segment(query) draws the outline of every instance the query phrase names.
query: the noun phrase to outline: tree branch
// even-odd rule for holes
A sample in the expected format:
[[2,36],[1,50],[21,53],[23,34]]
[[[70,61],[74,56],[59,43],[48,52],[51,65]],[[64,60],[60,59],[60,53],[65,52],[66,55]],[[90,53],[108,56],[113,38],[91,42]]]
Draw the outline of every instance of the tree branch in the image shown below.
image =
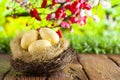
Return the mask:
[[22,12],[24,13],[19,13],[9,14],[4,17],[10,17],[11,15],[19,17],[24,16],[29,16],[31,15],[27,12]]

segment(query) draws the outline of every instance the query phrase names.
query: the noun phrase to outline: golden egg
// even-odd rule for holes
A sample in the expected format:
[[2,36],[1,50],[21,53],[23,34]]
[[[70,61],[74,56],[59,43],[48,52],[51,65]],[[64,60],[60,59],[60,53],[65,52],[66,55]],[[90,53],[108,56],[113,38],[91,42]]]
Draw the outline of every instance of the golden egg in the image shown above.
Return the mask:
[[40,52],[40,51],[49,47],[52,46],[50,42],[47,40],[38,40],[33,42],[29,45],[28,50],[30,53],[30,54],[34,54],[36,52]]
[[53,30],[49,28],[41,28],[40,31],[40,35],[42,39],[48,40],[53,44],[60,42],[59,41],[59,37],[57,33]]
[[24,33],[21,39],[21,47],[24,49],[28,49],[28,47],[32,42],[37,40],[38,38],[38,32],[35,30],[31,30],[29,31]]

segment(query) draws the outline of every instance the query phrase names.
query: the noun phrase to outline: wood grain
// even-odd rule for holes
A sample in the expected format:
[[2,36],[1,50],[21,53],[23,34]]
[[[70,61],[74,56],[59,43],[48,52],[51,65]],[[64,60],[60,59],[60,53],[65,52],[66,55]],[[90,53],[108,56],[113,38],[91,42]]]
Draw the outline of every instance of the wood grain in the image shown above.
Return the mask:
[[73,80],[72,77],[64,73],[64,71],[59,71],[61,72],[57,72],[53,74],[48,77],[48,80]]
[[4,79],[5,80],[45,80],[45,76],[30,76],[24,75],[18,72],[16,72],[13,70],[11,70],[6,76]]
[[55,73],[47,78],[49,79],[47,80],[88,80],[88,79],[85,73],[84,72],[82,67],[80,63],[78,62],[77,57],[78,56],[74,57],[74,59],[72,63],[67,65],[64,69],[63,71]]
[[4,54],[0,54],[0,80],[2,80],[4,76],[4,75],[7,71],[10,66],[9,61],[9,57],[11,56]]
[[120,55],[106,55],[113,61],[120,67]]
[[88,79],[83,70],[82,71],[82,67],[78,64],[70,64],[62,71],[54,74],[49,77],[48,76],[48,80],[88,80]]
[[82,54],[80,55],[79,56],[79,60],[83,67],[84,67],[85,71],[89,77],[90,80],[120,80],[120,69],[112,60],[108,59],[105,55],[100,55],[90,54],[84,55],[86,54]]
[[64,70],[65,73],[71,77],[72,77],[71,80],[88,80],[88,79],[84,71],[83,70],[81,65],[79,64],[69,64]]

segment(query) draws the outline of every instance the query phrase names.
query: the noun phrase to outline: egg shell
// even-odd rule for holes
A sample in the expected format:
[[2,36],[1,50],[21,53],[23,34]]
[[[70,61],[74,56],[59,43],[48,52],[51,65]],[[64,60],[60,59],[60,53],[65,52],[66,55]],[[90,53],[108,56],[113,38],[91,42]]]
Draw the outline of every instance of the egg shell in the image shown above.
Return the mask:
[[32,42],[37,40],[38,39],[38,35],[39,35],[37,31],[35,30],[31,30],[29,31],[24,33],[21,39],[21,47],[24,49],[28,49],[28,47]]
[[48,40],[53,44],[55,44],[59,42],[59,37],[57,33],[53,30],[49,28],[41,28],[40,31],[40,35],[42,39]]
[[29,45],[28,50],[30,53],[31,54],[35,54],[36,51],[39,52],[44,49],[48,48],[48,47],[52,46],[50,42],[47,40],[38,40],[33,42]]

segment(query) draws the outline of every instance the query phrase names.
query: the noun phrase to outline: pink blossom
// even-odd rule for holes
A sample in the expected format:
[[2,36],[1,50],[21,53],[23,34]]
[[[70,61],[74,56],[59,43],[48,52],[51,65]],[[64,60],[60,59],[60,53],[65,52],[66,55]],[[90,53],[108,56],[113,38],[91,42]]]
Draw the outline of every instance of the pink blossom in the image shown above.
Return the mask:
[[52,0],[52,4],[54,5],[58,3],[63,3],[71,1],[69,0]]
[[56,19],[65,18],[66,17],[65,8],[58,8],[56,12],[55,11],[55,15]]
[[52,0],[52,5],[53,7],[56,3],[57,5],[57,0]]
[[69,19],[72,23],[76,23],[80,20],[76,17],[70,17]]
[[51,20],[55,18],[55,13],[51,13],[52,14],[48,14],[46,17],[46,20]]
[[68,2],[64,4],[64,8],[66,9],[70,9],[71,5],[71,4],[72,3]]
[[66,2],[69,2],[71,0],[66,0]]
[[81,3],[83,3],[87,1],[85,0],[76,0],[79,1]]
[[79,11],[80,3],[77,1],[73,2],[70,6],[70,10],[72,13],[73,14],[77,14]]
[[60,26],[63,28],[70,28],[70,24],[68,22],[64,21],[60,23]]
[[83,8],[89,10],[92,8],[91,5],[90,5],[85,2],[81,4],[80,7],[81,8]]
[[98,16],[97,15],[93,15],[92,17],[95,22],[100,22],[100,20]]
[[87,16],[82,16],[84,17],[80,17],[78,22],[77,23],[81,26],[84,24],[86,24]]
[[66,2],[66,0],[57,0],[57,3],[62,3]]

